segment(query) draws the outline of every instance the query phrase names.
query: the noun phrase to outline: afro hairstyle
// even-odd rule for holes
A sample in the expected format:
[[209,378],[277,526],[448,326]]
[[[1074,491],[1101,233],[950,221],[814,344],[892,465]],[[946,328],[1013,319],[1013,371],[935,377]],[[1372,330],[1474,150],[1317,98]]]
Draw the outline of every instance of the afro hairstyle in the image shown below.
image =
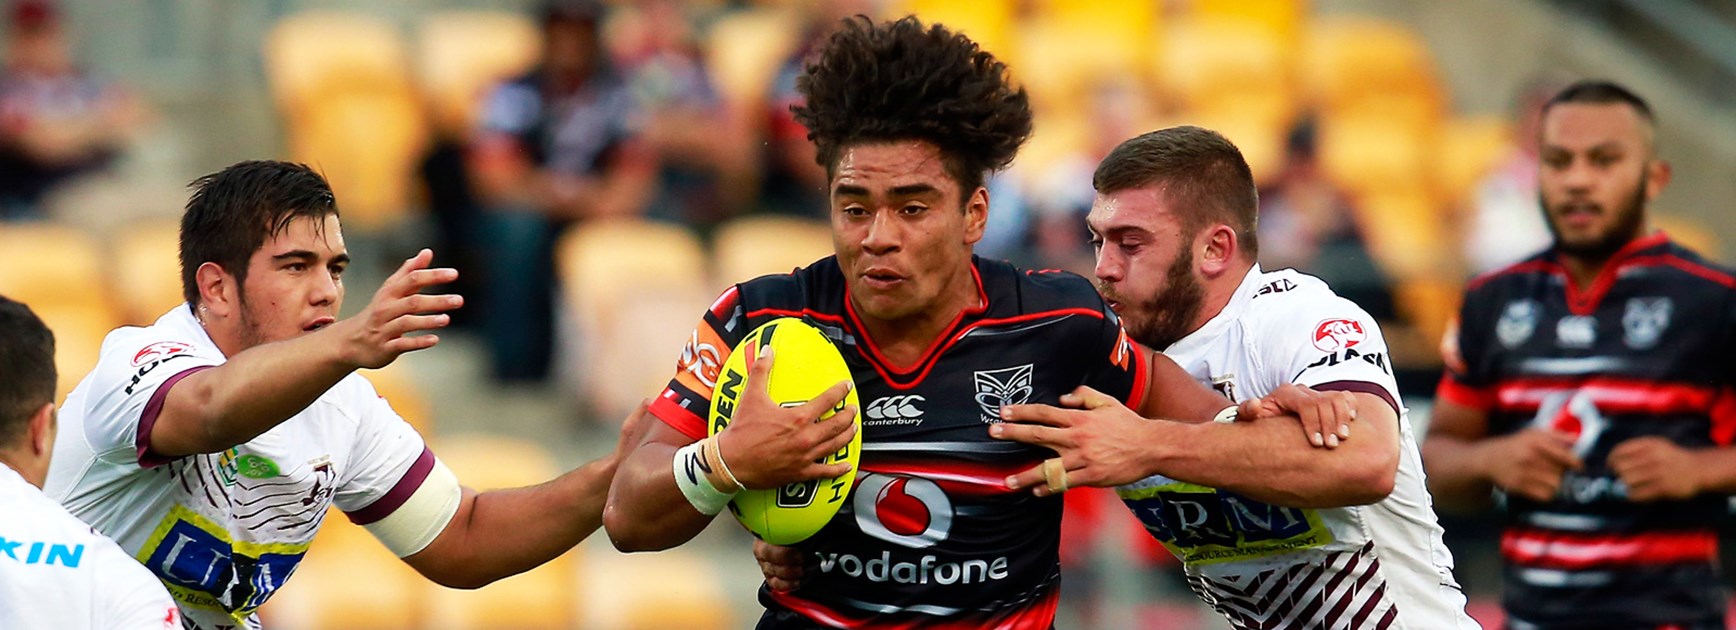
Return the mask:
[[1006,65],[965,36],[940,25],[925,26],[914,15],[878,24],[863,15],[847,19],[807,63],[796,84],[804,102],[791,108],[797,120],[807,128],[817,150],[817,161],[831,175],[843,150],[858,144],[910,140],[925,141],[939,148],[948,172],[966,194],[982,186],[986,173],[1007,167],[1032,132],[1032,113],[1026,91],[1009,83]]

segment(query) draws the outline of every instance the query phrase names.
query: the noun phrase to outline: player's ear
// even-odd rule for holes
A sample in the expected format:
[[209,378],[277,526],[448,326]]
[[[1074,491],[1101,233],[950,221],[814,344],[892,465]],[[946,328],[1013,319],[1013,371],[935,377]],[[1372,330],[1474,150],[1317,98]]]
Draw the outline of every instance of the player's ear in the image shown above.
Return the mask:
[[1669,162],[1660,158],[1656,158],[1647,163],[1645,177],[1645,194],[1648,202],[1661,193],[1673,177],[1673,169]]
[[1216,222],[1200,233],[1193,245],[1196,249],[1196,263],[1202,273],[1208,277],[1214,278],[1228,272],[1231,268],[1239,248],[1235,230],[1226,224]]
[[965,214],[965,244],[975,245],[982,238],[985,230],[989,207],[989,198],[987,188],[978,186],[965,201],[963,210]]
[[33,414],[28,423],[27,430],[30,440],[32,455],[46,459],[47,455],[51,452],[57,428],[54,402],[46,403]]
[[195,283],[199,291],[201,310],[206,310],[220,317],[226,317],[231,314],[239,300],[239,281],[216,263],[207,261],[201,264],[195,272]]

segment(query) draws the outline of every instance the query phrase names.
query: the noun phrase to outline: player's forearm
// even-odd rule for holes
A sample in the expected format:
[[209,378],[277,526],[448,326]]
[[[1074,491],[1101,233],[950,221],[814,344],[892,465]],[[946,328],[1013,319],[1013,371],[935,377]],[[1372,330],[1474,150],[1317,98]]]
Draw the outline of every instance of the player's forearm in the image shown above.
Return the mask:
[[222,365],[189,375],[170,389],[151,435],[151,448],[155,453],[170,457],[221,451],[253,439],[307,408],[324,393],[356,369],[356,363],[343,357],[340,332],[334,327],[280,342],[259,345],[235,355]]
[[611,485],[606,506],[603,513],[603,524],[614,546],[622,552],[655,551],[675,547],[693,538],[709,524],[713,516],[700,513],[682,494],[674,477],[673,461],[676,448],[668,444],[648,442],[639,446],[622,464]]
[[1486,467],[1482,465],[1477,442],[1450,435],[1430,434],[1421,447],[1430,492],[1436,503],[1442,507],[1467,511],[1481,509],[1489,504],[1493,486]]
[[462,588],[475,588],[536,568],[565,553],[598,529],[608,487],[617,467],[611,456],[584,465],[546,483],[527,487],[489,491],[474,495],[467,509],[461,509],[449,527],[462,543],[445,547],[462,553],[426,562],[417,567],[442,584]]
[[1223,489],[1263,502],[1286,507],[1323,508],[1364,505],[1380,501],[1391,493],[1396,477],[1399,459],[1396,416],[1386,407],[1385,417],[1371,418],[1378,410],[1359,409],[1358,433],[1335,449],[1314,448],[1304,439],[1293,416],[1277,416],[1249,422],[1189,424],[1166,422],[1155,427],[1165,435],[1158,437],[1149,470],[1172,479]]
[[1701,494],[1736,494],[1736,449],[1725,447],[1714,447],[1692,451],[1698,479],[1697,485]]

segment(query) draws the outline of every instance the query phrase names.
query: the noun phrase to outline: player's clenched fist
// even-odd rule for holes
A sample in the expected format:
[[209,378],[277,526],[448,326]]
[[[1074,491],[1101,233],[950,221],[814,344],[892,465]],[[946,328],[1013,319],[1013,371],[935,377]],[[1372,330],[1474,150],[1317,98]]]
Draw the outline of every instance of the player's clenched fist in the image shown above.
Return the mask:
[[1544,503],[1551,499],[1559,489],[1566,470],[1580,470],[1582,463],[1572,450],[1573,437],[1562,433],[1538,429],[1527,429],[1506,437],[1487,442],[1479,459],[1487,464],[1489,481],[1509,494]]
[[849,463],[825,465],[816,461],[848,445],[856,432],[855,406],[847,406],[824,420],[816,421],[824,412],[842,405],[852,385],[847,381],[836,384],[812,400],[797,406],[782,407],[773,402],[767,391],[774,354],[768,345],[749,367],[748,385],[731,423],[718,434],[718,447],[723,460],[743,487],[749,489],[769,489],[800,481],[836,477],[850,471]]
[[454,294],[424,295],[421,291],[432,286],[449,283],[457,279],[457,270],[449,268],[429,268],[433,255],[431,250],[424,249],[406,261],[383,284],[363,311],[331,326],[332,334],[341,336],[345,361],[362,368],[380,368],[390,363],[403,353],[432,347],[439,342],[436,335],[408,336],[414,333],[442,328],[449,324],[450,316],[445,313],[463,305],[462,297]]

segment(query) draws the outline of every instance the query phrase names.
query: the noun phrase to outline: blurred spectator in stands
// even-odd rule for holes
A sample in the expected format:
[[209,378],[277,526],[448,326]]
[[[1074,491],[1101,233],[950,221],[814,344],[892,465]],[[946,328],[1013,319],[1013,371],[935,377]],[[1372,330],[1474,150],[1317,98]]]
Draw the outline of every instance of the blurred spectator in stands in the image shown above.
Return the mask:
[[767,212],[826,219],[829,212],[826,172],[815,162],[815,149],[807,137],[807,130],[795,119],[789,108],[800,102],[795,83],[809,52],[827,37],[845,17],[860,14],[873,14],[873,2],[866,0],[827,0],[822,2],[795,5],[804,15],[804,33],[801,42],[783,64],[773,79],[763,115],[764,147],[759,207]]
[[625,6],[611,21],[609,44],[645,122],[643,137],[657,155],[660,166],[656,193],[649,205],[648,215],[708,229],[748,205],[756,164],[745,158],[753,148],[743,113],[730,111],[711,81],[697,45],[687,3],[670,0],[641,0]]
[[[1058,268],[1093,277],[1094,256],[1084,224],[1095,195],[1091,180],[1098,163],[1121,142],[1155,128],[1153,117],[1155,105],[1150,89],[1140,82],[1112,79],[1099,82],[1091,87],[1086,110],[1082,116],[1087,122],[1084,142],[1077,150],[1041,167],[1041,172],[1030,173],[1022,213],[1018,203],[1003,209],[998,198],[990,196],[995,205],[990,214],[991,233],[997,221],[1020,226],[1025,241],[1017,252],[1007,256],[1018,264],[1031,268]],[[1037,133],[1064,131],[1039,127]]]
[[46,0],[18,0],[10,6],[6,67],[0,77],[0,220],[41,217],[40,201],[53,187],[106,166],[116,157],[146,116],[143,106],[124,89],[89,75],[73,65],[57,7]]
[[640,137],[632,93],[604,54],[600,36],[603,6],[593,0],[551,0],[541,8],[544,49],[538,68],[497,88],[485,99],[480,126],[467,158],[473,192],[481,208],[475,224],[484,282],[478,308],[492,354],[494,376],[507,380],[539,380],[547,375],[553,335],[553,245],[563,226],[576,221],[643,214],[652,195],[657,171],[656,152]]
[[1260,264],[1265,269],[1293,268],[1326,280],[1339,295],[1357,304],[1377,319],[1388,321],[1396,318],[1390,283],[1370,253],[1355,221],[1355,210],[1350,199],[1327,178],[1317,158],[1317,126],[1312,119],[1304,118],[1293,127],[1286,141],[1284,162],[1279,173],[1270,184],[1259,191],[1260,211],[1257,233],[1261,243]]
[[1516,126],[1512,145],[1503,159],[1478,183],[1464,230],[1464,255],[1473,273],[1483,273],[1511,264],[1547,246],[1551,238],[1543,219],[1538,200],[1538,148],[1540,114],[1543,103],[1564,86],[1559,81],[1538,80],[1521,91],[1516,106]]

